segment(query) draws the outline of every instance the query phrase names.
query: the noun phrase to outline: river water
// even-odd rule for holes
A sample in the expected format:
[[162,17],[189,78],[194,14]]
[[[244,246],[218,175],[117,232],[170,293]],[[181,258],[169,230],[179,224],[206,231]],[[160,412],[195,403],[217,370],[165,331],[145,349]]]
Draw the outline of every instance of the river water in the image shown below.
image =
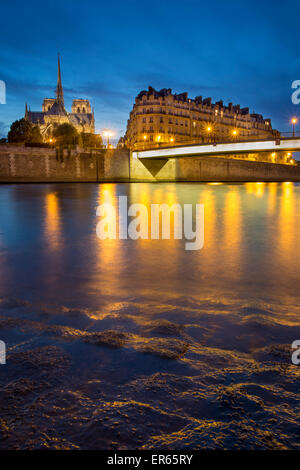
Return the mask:
[[[300,250],[300,184],[287,183],[206,184],[190,183],[72,184],[35,184],[1,185],[0,190],[0,337],[7,345],[7,363],[0,366],[0,448],[106,449],[299,448],[299,401],[300,367],[291,363],[291,343],[300,337]],[[96,234],[96,206],[108,201],[117,208],[120,195],[128,197],[128,204],[142,203],[149,207],[154,203],[204,204],[204,247],[200,250],[186,251],[185,240],[100,240]]]

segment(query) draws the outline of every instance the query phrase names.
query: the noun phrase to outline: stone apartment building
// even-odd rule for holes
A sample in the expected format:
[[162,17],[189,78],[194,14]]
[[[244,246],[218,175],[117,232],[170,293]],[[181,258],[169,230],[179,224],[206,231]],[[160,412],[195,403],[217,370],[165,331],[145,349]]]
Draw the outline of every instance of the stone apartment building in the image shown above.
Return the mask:
[[261,114],[250,114],[249,108],[240,108],[240,105],[234,105],[230,102],[226,107],[221,100],[213,104],[211,98],[204,99],[200,96],[190,100],[187,93],[173,94],[171,89],[164,89],[157,91],[150,86],[147,91],[141,91],[135,99],[135,103],[129,117],[125,139],[129,148],[134,149],[145,148],[160,144],[179,145],[185,143],[197,143],[242,140],[256,140],[268,138],[274,138],[279,132],[272,129],[271,120],[263,118]]

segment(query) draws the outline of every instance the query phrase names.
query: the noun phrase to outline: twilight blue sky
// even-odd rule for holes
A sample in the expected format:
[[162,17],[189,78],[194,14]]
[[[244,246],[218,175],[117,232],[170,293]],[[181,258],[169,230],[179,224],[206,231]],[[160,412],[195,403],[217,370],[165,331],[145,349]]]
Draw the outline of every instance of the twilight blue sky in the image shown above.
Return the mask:
[[43,97],[53,97],[57,79],[57,50],[61,53],[63,87],[65,92],[65,104],[69,111],[72,98],[89,98],[95,108],[96,130],[100,131],[104,128],[112,128],[118,135],[125,132],[127,119],[137,93],[151,85],[157,88],[170,87],[176,92],[187,91],[192,98],[197,95],[210,96],[215,100],[223,99],[226,104],[230,101],[272,118],[273,126],[283,130],[290,130],[289,120],[292,115],[300,115],[300,106],[291,104],[291,82],[300,78],[300,29],[299,25],[300,1],[245,1],[154,0],[112,0],[103,2],[99,0],[52,0],[48,2],[15,0],[10,2],[0,2],[1,20],[0,79],[7,83],[7,105],[0,105],[0,136],[6,135],[11,122],[23,116],[26,101],[33,110],[40,110]]

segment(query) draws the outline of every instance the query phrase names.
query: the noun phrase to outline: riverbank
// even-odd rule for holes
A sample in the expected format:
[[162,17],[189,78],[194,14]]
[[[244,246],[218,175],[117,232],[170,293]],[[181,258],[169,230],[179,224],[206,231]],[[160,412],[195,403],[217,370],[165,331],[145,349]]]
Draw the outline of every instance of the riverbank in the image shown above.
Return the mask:
[[143,160],[133,159],[128,149],[105,149],[86,151],[80,149],[72,150],[69,156],[66,150],[62,158],[56,154],[56,149],[46,148],[35,148],[7,145],[0,145],[0,183],[53,182],[143,182],[172,181],[221,182],[235,182],[294,181],[300,181],[300,165],[289,165],[215,157],[189,157],[165,160]]

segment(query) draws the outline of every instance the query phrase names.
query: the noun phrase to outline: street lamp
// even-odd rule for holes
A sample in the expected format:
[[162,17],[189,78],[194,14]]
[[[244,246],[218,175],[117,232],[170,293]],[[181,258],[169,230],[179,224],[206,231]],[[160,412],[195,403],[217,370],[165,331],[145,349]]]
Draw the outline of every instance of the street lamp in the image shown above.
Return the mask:
[[237,137],[238,132],[237,131],[235,128],[232,132],[233,136],[236,137]]
[[143,136],[144,143],[143,145],[143,149],[145,149],[145,144],[147,139],[147,135],[145,133]]
[[106,132],[105,130],[103,134],[107,139],[107,148],[109,148],[109,138],[112,137],[114,136],[112,135],[114,135],[112,131],[108,130],[106,130]]
[[[211,126],[207,126],[206,131],[207,129],[207,131],[209,135],[212,131],[212,127]],[[209,140],[210,142],[210,139]]]
[[293,138],[295,135],[295,124],[297,123],[298,119],[295,117],[294,116],[291,120],[291,121],[293,128]]

